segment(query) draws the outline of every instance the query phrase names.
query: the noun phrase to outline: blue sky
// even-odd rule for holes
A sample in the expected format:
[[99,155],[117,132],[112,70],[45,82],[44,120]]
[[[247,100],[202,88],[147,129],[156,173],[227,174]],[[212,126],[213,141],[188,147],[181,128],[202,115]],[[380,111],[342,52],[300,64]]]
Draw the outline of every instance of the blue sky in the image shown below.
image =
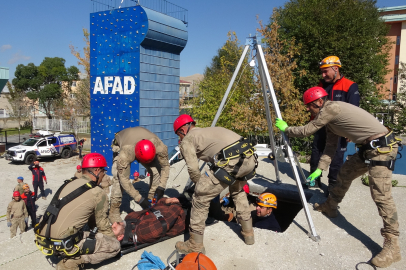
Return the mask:
[[[14,77],[15,67],[19,64],[33,63],[38,66],[45,57],[61,57],[66,59],[66,66],[77,65],[77,60],[70,52],[69,43],[81,49],[84,46],[82,28],[89,28],[89,15],[93,10],[91,0],[13,0],[11,1],[2,1],[2,13],[0,17],[0,66],[10,67],[10,78]],[[249,1],[235,0],[170,0],[170,2],[188,9],[189,37],[186,47],[181,54],[181,76],[186,76],[204,72],[205,67],[210,64],[212,58],[227,39],[227,31],[235,31],[241,42],[245,42],[245,37],[254,34],[258,26],[256,15],[264,22],[268,22],[274,7],[282,6],[286,1],[278,0],[253,0]],[[386,7],[404,5],[404,0],[378,0],[378,7]],[[110,0],[114,2],[118,0]]]

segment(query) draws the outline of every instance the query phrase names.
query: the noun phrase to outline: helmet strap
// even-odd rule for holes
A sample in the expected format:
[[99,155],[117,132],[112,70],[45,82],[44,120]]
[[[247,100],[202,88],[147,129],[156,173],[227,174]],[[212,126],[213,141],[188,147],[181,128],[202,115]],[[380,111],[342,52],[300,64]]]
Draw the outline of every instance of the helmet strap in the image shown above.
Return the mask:
[[189,123],[185,125],[188,125],[188,128],[186,134],[185,133],[184,134],[182,130],[178,131],[180,132],[177,132],[184,136],[186,136],[188,133],[190,129],[192,122]]
[[337,70],[334,70],[332,65],[331,67],[334,71],[335,73],[334,77],[333,78],[333,82],[334,82],[337,76],[337,72],[338,74]]
[[88,169],[87,168],[87,172],[88,172],[96,178],[96,182],[98,182],[99,178],[100,172],[99,173],[97,176],[91,171]]

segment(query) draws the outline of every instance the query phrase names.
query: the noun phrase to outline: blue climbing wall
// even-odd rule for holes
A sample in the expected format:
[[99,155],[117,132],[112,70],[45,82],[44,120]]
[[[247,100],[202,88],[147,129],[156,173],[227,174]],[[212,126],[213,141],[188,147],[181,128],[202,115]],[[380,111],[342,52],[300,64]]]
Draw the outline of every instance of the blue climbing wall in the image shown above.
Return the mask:
[[[187,42],[187,32],[185,24],[179,20],[155,11],[139,6],[135,6],[101,12],[91,13],[90,18],[90,65],[91,83],[90,87],[91,95],[91,142],[92,152],[102,153],[106,158],[109,166],[109,173],[111,173],[112,156],[111,145],[115,133],[129,127],[142,126],[153,132],[167,145],[169,150],[177,145],[177,137],[173,132],[172,123],[179,114],[179,92],[180,54]],[[139,165],[135,162],[132,166],[132,171],[139,170]]]

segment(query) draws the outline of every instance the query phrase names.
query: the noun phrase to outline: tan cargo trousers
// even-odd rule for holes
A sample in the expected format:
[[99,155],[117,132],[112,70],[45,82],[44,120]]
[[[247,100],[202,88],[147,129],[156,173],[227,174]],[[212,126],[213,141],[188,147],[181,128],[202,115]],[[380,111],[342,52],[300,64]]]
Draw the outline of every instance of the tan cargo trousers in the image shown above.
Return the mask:
[[[337,179],[338,184],[330,192],[330,196],[333,201],[340,203],[345,195],[354,179],[368,172],[369,172],[369,183],[371,195],[378,209],[378,213],[382,217],[384,226],[381,230],[381,234],[383,235],[387,234],[397,236],[399,235],[399,228],[397,210],[391,193],[392,187],[392,171],[385,166],[368,166],[358,153],[357,153],[348,158],[339,171]],[[389,153],[380,154],[377,149],[369,150],[365,150],[364,155],[365,159],[369,160],[384,161],[394,160],[397,157],[398,147],[396,144],[391,150],[390,147],[379,148],[381,152],[391,151]]]
[[[211,170],[206,170],[206,172],[201,175],[200,179],[196,184],[195,191],[192,198],[192,204],[190,224],[190,230],[195,233],[203,235],[205,227],[205,222],[208,216],[210,201],[220,194],[225,188],[229,187],[230,194],[236,207],[237,219],[240,220],[248,220],[251,218],[251,214],[246,194],[243,189],[243,187],[248,181],[237,181],[231,186],[219,181],[213,174]],[[242,165],[237,175],[239,177],[244,176],[253,171],[255,167],[255,160],[253,155],[252,157],[246,159]],[[229,172],[233,171],[234,165],[239,161],[237,159],[231,161],[224,169]]]
[[20,229],[20,234],[24,232],[25,232],[26,226],[25,219],[23,215],[22,217],[10,219],[12,224],[10,228],[10,238],[12,238],[16,236],[18,226]]
[[[114,237],[110,236],[103,235],[102,233],[95,234],[96,242],[95,250],[93,254],[84,255],[80,255],[83,261],[78,264],[84,263],[97,264],[101,262],[114,257],[117,255],[121,248],[120,242]],[[72,269],[71,265],[75,265],[75,261],[77,261],[78,257],[68,258],[61,261],[58,265],[57,269]],[[82,248],[83,244],[88,236],[90,232],[84,232],[83,239],[78,243],[78,247]],[[74,249],[71,253],[75,252]]]

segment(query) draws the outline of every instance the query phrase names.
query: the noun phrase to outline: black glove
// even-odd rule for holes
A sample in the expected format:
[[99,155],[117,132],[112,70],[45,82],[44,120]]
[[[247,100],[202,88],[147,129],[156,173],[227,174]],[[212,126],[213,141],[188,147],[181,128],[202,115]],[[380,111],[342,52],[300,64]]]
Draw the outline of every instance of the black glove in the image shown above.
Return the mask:
[[156,202],[158,202],[164,195],[165,189],[161,187],[158,187],[155,192],[154,197],[155,199],[156,197]]
[[138,203],[142,208],[144,210],[150,208],[150,204],[148,200],[144,198],[141,198],[139,202]]

